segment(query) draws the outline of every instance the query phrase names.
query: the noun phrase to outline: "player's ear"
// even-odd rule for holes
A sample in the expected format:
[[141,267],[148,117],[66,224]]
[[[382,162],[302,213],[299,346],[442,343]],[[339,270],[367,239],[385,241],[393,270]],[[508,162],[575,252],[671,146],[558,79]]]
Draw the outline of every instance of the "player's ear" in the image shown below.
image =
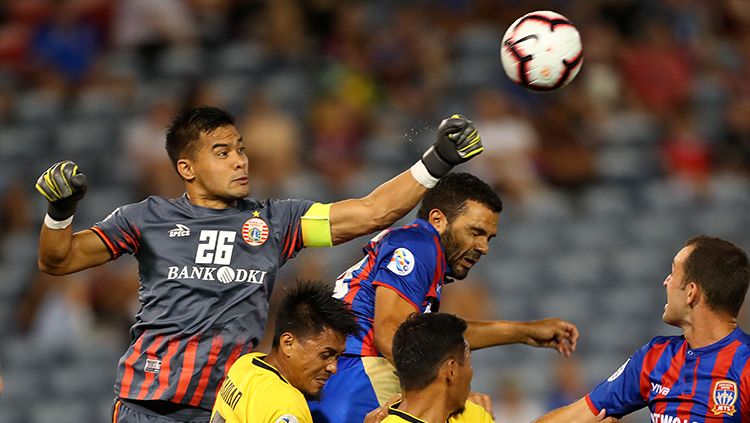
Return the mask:
[[294,339],[295,341],[294,335],[288,332],[285,332],[280,335],[279,342],[279,350],[287,357],[291,357],[291,352],[294,346]]
[[192,181],[195,177],[195,172],[192,161],[184,158],[177,161],[177,170],[180,175],[184,180],[188,181]]
[[689,306],[693,307],[699,304],[702,296],[702,292],[699,285],[694,282],[689,282],[687,285],[687,302]]
[[441,234],[444,232],[448,225],[448,221],[444,213],[436,208],[431,210],[428,216],[428,222]]
[[451,358],[445,361],[441,367],[439,371],[439,375],[443,377],[447,382],[449,384],[453,384],[456,378],[457,374],[457,368],[458,364],[456,360]]

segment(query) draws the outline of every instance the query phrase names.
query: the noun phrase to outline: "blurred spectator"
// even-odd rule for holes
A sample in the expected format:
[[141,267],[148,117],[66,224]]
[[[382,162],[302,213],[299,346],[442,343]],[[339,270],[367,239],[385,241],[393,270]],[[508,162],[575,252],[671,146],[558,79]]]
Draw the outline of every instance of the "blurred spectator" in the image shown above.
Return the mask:
[[310,127],[312,142],[312,159],[316,171],[323,176],[334,192],[343,192],[348,181],[361,165],[361,150],[365,123],[361,114],[340,98],[330,96],[319,99],[312,107],[312,113]]
[[191,4],[196,21],[196,29],[199,34],[200,39],[206,44],[212,46],[219,46],[220,43],[230,38],[233,28],[231,24],[235,10],[233,9],[234,3],[240,3],[233,0],[192,0]]
[[623,51],[623,68],[628,90],[632,91],[650,110],[660,115],[684,106],[690,95],[692,72],[689,58],[675,40],[670,26],[658,21],[645,21],[639,37],[633,46]]
[[117,349],[126,348],[130,340],[128,334],[139,307],[138,294],[139,284],[137,262],[132,259],[116,262],[94,268],[88,275],[88,296],[92,313],[95,320],[95,330],[102,340]]
[[[51,13],[53,5],[47,0],[10,0],[0,3],[0,70],[5,70],[17,75],[22,75],[29,71],[29,62],[31,58],[28,51],[31,38],[35,27],[48,18]],[[3,17],[7,20],[2,21]]]
[[54,8],[48,19],[32,34],[30,54],[40,71],[50,71],[56,76],[68,83],[77,83],[82,81],[87,75],[97,55],[101,50],[104,44],[104,36],[86,14],[88,11],[86,2],[77,0],[66,0],[55,4]]
[[521,383],[518,377],[514,375],[507,375],[497,382],[497,389],[493,401],[493,408],[495,420],[499,423],[531,422],[542,415],[544,411],[542,407],[535,401],[528,398],[525,393]]
[[260,92],[250,96],[250,102],[245,116],[241,120],[240,132],[247,146],[246,152],[249,160],[253,191],[254,195],[264,198],[272,193],[288,192],[292,188],[285,185],[293,181],[300,170],[301,166],[299,162],[301,143],[299,126],[293,118],[277,108],[264,93]]
[[549,383],[549,389],[545,406],[547,411],[566,405],[578,400],[587,392],[584,380],[583,370],[577,358],[573,357],[556,357],[553,366],[552,379]]
[[7,122],[11,121],[13,112],[14,104],[14,98],[10,89],[9,88],[0,86],[0,125]]
[[55,277],[39,272],[36,279],[30,289],[29,294],[24,300],[19,310],[21,323],[28,329],[30,338],[40,351],[45,351],[50,357],[61,356],[67,357],[74,354],[79,346],[91,336],[93,328],[93,318],[88,296],[86,273],[60,277]]
[[129,0],[117,2],[114,15],[113,30],[113,38],[115,45],[124,47],[147,48],[151,46],[177,44],[193,41],[195,37],[196,23],[190,9],[189,3],[178,0]]
[[731,100],[727,108],[726,117],[727,134],[718,146],[717,153],[717,159],[723,168],[739,172],[746,174],[750,174],[750,118],[750,98],[739,96],[735,96]]
[[538,145],[537,131],[519,109],[511,106],[508,101],[500,92],[493,90],[481,90],[475,95],[474,113],[473,117],[481,133],[484,149],[483,160],[469,164],[472,171],[499,191],[510,201],[523,203],[545,187],[539,177],[534,159]]
[[152,104],[146,114],[137,117],[129,124],[124,126],[123,143],[128,158],[127,163],[127,170],[131,173],[139,193],[137,198],[144,198],[148,195],[159,195],[169,198],[179,197],[183,191],[183,186],[165,150],[165,131],[170,120],[177,111],[177,105],[175,100],[168,97],[161,97]]
[[583,89],[590,100],[592,106],[588,112],[592,114],[591,118],[598,120],[606,118],[607,114],[621,106],[621,99],[623,86],[622,75],[618,67],[619,56],[618,49],[622,41],[616,29],[599,22],[592,22],[581,29],[582,37],[585,41],[585,64],[587,77],[577,82],[582,84]]
[[306,23],[300,2],[289,0],[277,0],[272,2],[262,3],[265,9],[256,24],[259,37],[274,56],[281,59],[290,59],[294,62],[309,55],[312,40],[306,36]]
[[540,147],[537,156],[537,161],[542,177],[551,185],[570,192],[576,192],[593,182],[596,178],[596,173],[593,151],[579,137],[575,130],[575,120],[563,103],[559,100],[550,102],[538,117],[536,126],[539,130]]
[[5,187],[0,186],[0,241],[6,234],[18,233],[28,230],[32,227],[34,223],[32,219],[31,207],[27,191],[24,182],[13,178]]
[[468,320],[489,320],[495,318],[498,311],[491,300],[490,293],[487,286],[490,282],[479,279],[473,275],[464,280],[452,282],[443,286],[443,294],[439,311],[459,315]]
[[20,324],[39,348],[53,355],[57,354],[67,356],[74,355],[83,344],[96,338],[110,346],[126,346],[129,341],[127,334],[132,324],[132,317],[137,312],[138,302],[138,288],[137,269],[132,260],[121,263],[113,263],[80,273],[59,277],[55,277],[39,272],[17,310]]
[[663,158],[668,176],[682,181],[699,190],[707,183],[710,176],[711,166],[711,160],[708,142],[695,131],[691,120],[682,114],[676,113],[669,118],[667,134],[662,143]]
[[151,75],[154,71],[160,54],[171,46],[190,45],[196,40],[196,20],[190,9],[190,2],[178,0],[128,0],[116,2],[113,16],[112,39],[115,46],[134,51],[139,54],[144,73]]
[[[344,63],[348,67],[364,72],[372,72],[373,68],[369,61],[368,53],[371,49],[368,42],[372,35],[373,26],[369,21],[368,6],[363,2],[354,2],[350,4],[337,4],[331,1],[332,7],[337,7],[329,13],[333,15],[330,31],[325,29],[326,19],[320,29],[321,23],[318,19],[310,26],[311,30],[318,32],[323,36],[321,48],[329,58]],[[325,4],[325,1],[317,3]]]

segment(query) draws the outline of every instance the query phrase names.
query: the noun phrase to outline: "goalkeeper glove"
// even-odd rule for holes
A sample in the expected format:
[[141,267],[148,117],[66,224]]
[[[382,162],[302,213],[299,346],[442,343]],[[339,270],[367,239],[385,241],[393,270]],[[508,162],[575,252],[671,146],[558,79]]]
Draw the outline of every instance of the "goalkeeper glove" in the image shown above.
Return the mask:
[[38,179],[35,187],[37,191],[49,201],[48,210],[48,215],[53,219],[57,221],[63,221],[71,217],[75,212],[77,204],[85,195],[87,187],[87,180],[85,175],[79,172],[78,166],[73,161],[63,161],[53,165],[41,175]]
[[471,121],[460,115],[456,114],[442,121],[438,128],[436,141],[424,154],[421,159],[429,173],[436,178],[440,178],[449,172],[453,166],[467,161],[474,156],[480,154],[483,150],[480,136],[476,127]]

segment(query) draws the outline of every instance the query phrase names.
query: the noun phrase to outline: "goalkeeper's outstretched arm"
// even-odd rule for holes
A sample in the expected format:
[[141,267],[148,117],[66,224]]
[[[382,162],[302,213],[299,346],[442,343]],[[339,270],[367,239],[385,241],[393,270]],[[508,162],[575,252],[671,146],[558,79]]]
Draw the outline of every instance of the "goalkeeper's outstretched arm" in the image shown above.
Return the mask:
[[481,140],[477,129],[471,121],[460,115],[454,115],[450,118],[444,119],[438,128],[435,142],[409,170],[382,184],[365,197],[340,201],[330,205],[330,222],[331,244],[338,244],[389,226],[413,209],[431,187],[454,166],[469,160],[483,151]]

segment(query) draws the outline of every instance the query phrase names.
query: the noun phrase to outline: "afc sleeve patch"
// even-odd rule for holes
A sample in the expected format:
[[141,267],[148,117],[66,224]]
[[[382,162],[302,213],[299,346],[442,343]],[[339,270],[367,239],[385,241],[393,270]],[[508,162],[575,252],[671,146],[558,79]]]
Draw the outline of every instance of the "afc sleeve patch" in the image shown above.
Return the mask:
[[400,247],[395,250],[389,262],[386,267],[395,274],[402,276],[410,274],[414,268],[415,264],[415,259],[413,254],[406,248]]
[[274,423],[299,423],[299,421],[296,416],[290,414],[286,414],[284,415],[279,417]]
[[629,358],[625,363],[610,376],[607,380],[607,382],[612,382],[618,378],[624,371],[628,364],[630,360]]

